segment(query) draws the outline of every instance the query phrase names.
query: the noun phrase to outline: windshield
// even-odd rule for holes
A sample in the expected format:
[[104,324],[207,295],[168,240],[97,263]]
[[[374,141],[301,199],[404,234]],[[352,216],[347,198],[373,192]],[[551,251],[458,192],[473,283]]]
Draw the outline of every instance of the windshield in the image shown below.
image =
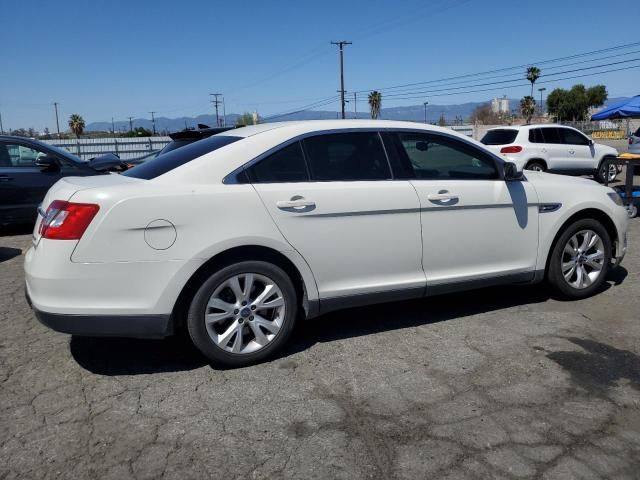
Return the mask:
[[121,174],[130,177],[149,180],[157,177],[191,161],[206,154],[242,139],[242,137],[224,136],[216,135],[205,139],[194,142],[181,148],[177,148],[167,153],[160,155],[156,158],[148,162],[143,163]]
[[484,136],[481,141],[484,145],[504,145],[513,143],[517,135],[518,131],[511,129],[501,129],[499,130],[491,130],[487,132]]

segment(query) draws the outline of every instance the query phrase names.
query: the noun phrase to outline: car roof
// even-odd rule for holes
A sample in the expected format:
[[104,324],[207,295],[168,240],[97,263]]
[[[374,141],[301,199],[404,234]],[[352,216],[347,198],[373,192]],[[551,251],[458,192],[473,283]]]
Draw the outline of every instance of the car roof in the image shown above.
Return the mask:
[[554,124],[530,124],[528,125],[509,125],[494,127],[487,130],[487,131],[502,130],[525,130],[535,128],[547,128],[551,127],[558,128],[558,127],[565,128],[574,128],[568,125]]

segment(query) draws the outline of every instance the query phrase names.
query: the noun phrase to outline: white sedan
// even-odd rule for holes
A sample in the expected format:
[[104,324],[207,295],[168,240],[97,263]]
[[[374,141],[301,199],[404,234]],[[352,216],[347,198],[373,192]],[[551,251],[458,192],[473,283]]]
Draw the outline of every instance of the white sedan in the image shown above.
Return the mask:
[[589,180],[528,171],[524,174],[477,142],[446,129],[407,122],[344,120],[261,124],[226,132],[178,149],[120,175],[62,179],[51,188],[44,201],[25,262],[27,295],[40,321],[54,330],[79,335],[163,337],[185,328],[194,344],[216,365],[241,366],[263,360],[285,344],[298,318],[310,318],[336,309],[508,283],[529,284],[546,280],[564,297],[581,298],[599,292],[609,268],[620,262],[626,251],[627,215],[616,192]]

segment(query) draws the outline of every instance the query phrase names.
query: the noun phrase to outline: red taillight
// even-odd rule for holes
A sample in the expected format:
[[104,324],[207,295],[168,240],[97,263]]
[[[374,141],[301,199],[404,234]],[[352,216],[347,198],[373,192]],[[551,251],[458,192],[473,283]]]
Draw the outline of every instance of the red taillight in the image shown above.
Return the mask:
[[45,238],[49,239],[70,240],[79,240],[82,236],[88,226],[99,210],[99,206],[95,204],[86,204],[55,200],[50,204],[40,225],[39,230],[40,234]]
[[522,151],[524,149],[520,146],[507,146],[502,148],[501,147],[500,153],[506,154],[511,153],[518,153]]

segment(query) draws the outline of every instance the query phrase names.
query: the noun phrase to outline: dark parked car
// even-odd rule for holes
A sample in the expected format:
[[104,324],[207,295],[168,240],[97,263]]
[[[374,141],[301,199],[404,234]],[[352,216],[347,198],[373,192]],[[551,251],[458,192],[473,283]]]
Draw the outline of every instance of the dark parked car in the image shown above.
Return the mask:
[[102,174],[108,171],[127,169],[116,155],[110,154],[97,157],[89,161],[84,161],[65,150],[36,140],[22,137],[0,136],[0,226],[33,223],[37,216],[37,207],[41,203],[50,187],[61,178],[67,176],[86,176]]
[[236,127],[216,127],[212,128],[202,124],[198,124],[198,130],[187,130],[168,134],[172,141],[165,146],[160,151],[151,152],[143,156],[133,159],[126,160],[127,165],[134,166],[152,160],[158,156],[199,140],[210,137],[210,136],[230,130]]

